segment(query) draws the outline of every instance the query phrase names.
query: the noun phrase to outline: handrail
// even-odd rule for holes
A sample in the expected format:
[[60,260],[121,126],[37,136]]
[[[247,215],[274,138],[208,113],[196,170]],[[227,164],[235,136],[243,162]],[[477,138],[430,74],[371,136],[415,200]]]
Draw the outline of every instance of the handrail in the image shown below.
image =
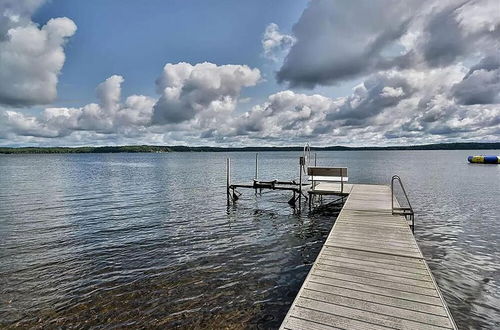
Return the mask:
[[[404,215],[407,220],[411,220],[411,224],[410,227],[413,233],[414,231],[414,211],[412,207],[405,189],[401,179],[398,175],[393,175],[391,179],[391,204],[392,214],[395,215]],[[394,207],[394,182],[397,180],[403,192],[405,197],[408,204],[408,207]]]
[[308,143],[304,146],[303,150],[304,166],[301,166],[303,171],[304,171],[304,174],[307,175],[307,169],[310,165],[311,155],[311,149],[309,143]]

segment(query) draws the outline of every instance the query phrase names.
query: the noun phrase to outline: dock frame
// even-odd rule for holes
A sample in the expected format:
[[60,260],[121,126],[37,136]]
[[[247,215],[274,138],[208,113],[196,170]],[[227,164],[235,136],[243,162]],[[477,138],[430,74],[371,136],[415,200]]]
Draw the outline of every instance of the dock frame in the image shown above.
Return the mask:
[[256,154],[255,171],[255,177],[253,180],[252,184],[231,184],[231,164],[230,157],[226,159],[226,182],[227,206],[237,201],[242,194],[236,188],[245,188],[254,189],[255,193],[260,192],[264,189],[286,191],[291,191],[294,195],[289,199],[288,204],[295,208],[298,204],[298,210],[300,213],[303,196],[308,201],[308,197],[305,193],[304,187],[310,186],[310,183],[302,183],[302,173],[305,172],[305,161],[304,157],[299,157],[299,179],[298,183],[294,180],[290,181],[282,181],[276,180],[266,181],[258,180],[258,154]]

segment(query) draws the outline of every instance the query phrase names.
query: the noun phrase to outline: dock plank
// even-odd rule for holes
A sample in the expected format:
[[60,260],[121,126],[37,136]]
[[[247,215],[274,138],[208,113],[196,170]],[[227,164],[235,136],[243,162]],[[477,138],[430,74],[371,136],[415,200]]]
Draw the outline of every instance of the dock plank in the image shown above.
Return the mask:
[[402,265],[383,264],[373,260],[360,260],[358,259],[341,257],[333,255],[324,254],[323,259],[329,261],[350,264],[361,265],[373,269],[378,267],[382,269],[407,272],[408,273],[412,273],[424,275],[428,272],[425,268],[421,268],[409,267]]
[[[376,325],[394,329],[412,329],[416,330],[425,329],[443,329],[443,327],[438,327],[428,324],[411,321],[401,317],[399,313],[393,316],[386,315],[372,312],[365,309],[358,309],[311,299],[308,299],[302,296],[297,299],[297,305],[301,307],[325,313],[334,313],[353,319],[366,322],[372,325]],[[407,316],[413,316],[414,313],[408,313]]]
[[410,259],[406,257],[384,254],[378,254],[372,251],[352,250],[347,250],[342,248],[338,248],[327,246],[322,250],[323,253],[349,257],[351,258],[360,259],[370,260],[377,259],[377,262],[390,263],[398,264],[401,263],[414,265],[418,265],[424,268],[426,268],[423,260],[417,259]]
[[[282,324],[281,329],[437,329],[456,329],[456,326],[405,218],[391,213],[391,192],[389,186],[350,184],[348,188],[349,194],[341,212]],[[321,184],[321,189],[326,190],[339,188],[331,184]]]
[[332,286],[332,292],[336,292],[336,288],[342,288],[356,290],[361,292],[377,294],[382,296],[389,297],[439,306],[441,305],[440,297],[435,294],[433,289],[418,287],[402,283],[395,283],[368,279],[366,278],[351,276],[340,273],[331,273],[327,271],[319,270],[315,273],[318,275],[312,275],[310,281],[320,284]]
[[380,305],[390,306],[417,311],[418,312],[424,312],[435,315],[442,316],[447,316],[445,312],[438,306],[399,298],[391,297],[373,293],[355,290],[351,288],[336,287],[334,293],[331,287],[325,284],[324,284],[311,281],[305,284],[305,290],[315,291],[327,294],[336,295],[369,302],[376,303]]

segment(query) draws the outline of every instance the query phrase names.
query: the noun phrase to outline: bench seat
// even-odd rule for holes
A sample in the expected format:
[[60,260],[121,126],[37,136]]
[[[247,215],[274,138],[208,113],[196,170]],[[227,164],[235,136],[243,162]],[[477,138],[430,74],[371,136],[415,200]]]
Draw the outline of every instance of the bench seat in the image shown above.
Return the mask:
[[348,177],[334,176],[322,176],[318,175],[316,176],[310,176],[308,177],[308,181],[313,181],[332,182],[339,182],[343,181],[344,182],[348,182]]

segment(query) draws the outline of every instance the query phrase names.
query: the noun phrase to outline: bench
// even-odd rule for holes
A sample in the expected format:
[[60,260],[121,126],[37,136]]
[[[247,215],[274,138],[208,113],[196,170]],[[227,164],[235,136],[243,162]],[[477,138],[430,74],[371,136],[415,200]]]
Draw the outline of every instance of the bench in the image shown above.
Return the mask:
[[340,182],[340,193],[343,193],[344,187],[344,182],[348,182],[348,173],[347,168],[343,167],[308,167],[307,172],[309,176],[308,180],[312,182],[311,190],[313,194],[317,182]]

